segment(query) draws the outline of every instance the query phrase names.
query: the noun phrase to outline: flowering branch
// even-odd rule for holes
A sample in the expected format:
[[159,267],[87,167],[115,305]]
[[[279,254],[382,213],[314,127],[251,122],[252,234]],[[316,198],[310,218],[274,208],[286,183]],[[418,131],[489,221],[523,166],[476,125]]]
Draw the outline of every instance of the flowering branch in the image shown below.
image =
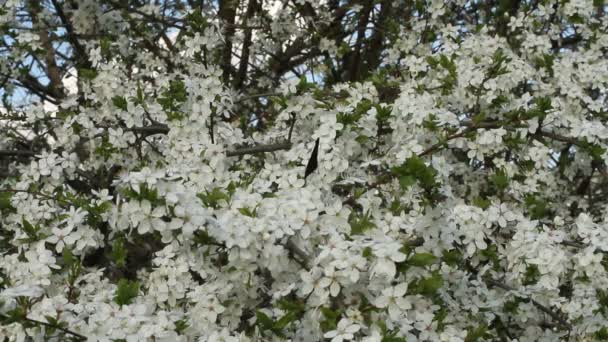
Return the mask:
[[[528,297],[531,303],[540,310],[547,314],[561,325],[563,329],[571,330],[572,326],[558,313],[554,311],[530,297]],[[486,283],[491,286],[498,287],[504,290],[509,291],[515,291],[515,289],[501,282],[497,281],[493,279],[485,279]]]
[[59,330],[65,333],[73,336],[78,339],[78,340],[83,341],[87,340],[87,337],[78,333],[72,331],[66,328],[64,328],[59,325],[57,325],[46,322],[36,320],[26,317],[22,318],[28,322],[48,327]]

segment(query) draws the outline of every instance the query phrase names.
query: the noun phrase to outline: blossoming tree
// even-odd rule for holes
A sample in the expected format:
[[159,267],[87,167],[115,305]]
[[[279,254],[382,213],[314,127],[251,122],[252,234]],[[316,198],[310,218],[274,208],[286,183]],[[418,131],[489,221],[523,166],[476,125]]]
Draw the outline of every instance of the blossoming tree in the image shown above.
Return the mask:
[[0,160],[0,340],[181,341],[466,341],[485,340],[552,341],[608,338],[608,18],[604,1],[278,0],[136,0],[5,0],[0,8]]

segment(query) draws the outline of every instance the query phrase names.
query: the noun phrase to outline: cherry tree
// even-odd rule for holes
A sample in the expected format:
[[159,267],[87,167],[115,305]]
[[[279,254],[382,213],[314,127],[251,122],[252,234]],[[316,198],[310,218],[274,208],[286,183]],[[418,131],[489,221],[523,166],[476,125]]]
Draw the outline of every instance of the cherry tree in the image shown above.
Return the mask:
[[129,0],[3,0],[0,13],[0,339],[11,341],[282,341],[544,341],[608,339],[608,18],[603,0],[528,1],[354,0]]

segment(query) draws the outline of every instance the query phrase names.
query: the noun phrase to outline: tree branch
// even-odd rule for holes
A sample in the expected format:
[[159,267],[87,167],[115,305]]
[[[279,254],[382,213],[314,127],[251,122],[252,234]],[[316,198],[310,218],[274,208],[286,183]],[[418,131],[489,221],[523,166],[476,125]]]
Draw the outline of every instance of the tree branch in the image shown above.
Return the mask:
[[249,147],[243,147],[235,149],[236,150],[227,151],[226,155],[229,157],[241,156],[244,155],[260,153],[272,152],[280,150],[289,150],[292,145],[290,142],[283,142],[281,143],[272,144],[264,145],[257,145]]
[[26,317],[24,317],[24,320],[32,323],[41,325],[59,330],[67,334],[71,335],[80,340],[83,341],[87,340],[87,337],[83,335],[79,334],[68,329],[62,327],[58,325],[51,324],[47,322],[44,322],[36,320]]
[[[546,306],[538,302],[531,297],[527,297],[533,305],[543,312],[547,314],[554,320],[560,324],[562,328],[569,330],[573,328],[563,317],[563,316],[552,310]],[[494,287],[498,287],[504,290],[509,291],[514,291],[515,289],[501,282],[497,281],[493,279],[486,279],[485,282],[489,285]]]

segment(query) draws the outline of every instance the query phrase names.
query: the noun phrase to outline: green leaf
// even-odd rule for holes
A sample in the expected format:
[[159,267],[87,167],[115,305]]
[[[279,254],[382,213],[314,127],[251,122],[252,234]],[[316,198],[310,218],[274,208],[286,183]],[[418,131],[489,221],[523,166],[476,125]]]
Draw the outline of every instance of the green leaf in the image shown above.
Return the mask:
[[294,299],[283,298],[278,301],[278,307],[284,311],[291,312],[295,313],[297,316],[301,316],[306,310],[306,305],[301,300],[295,299]]
[[99,41],[101,53],[104,58],[110,58],[112,53],[111,52],[111,48],[112,40],[110,37],[104,36]]
[[442,254],[442,261],[451,266],[455,266],[461,263],[462,261],[462,253],[456,249],[452,249],[454,250],[444,250]]
[[443,280],[442,276],[438,272],[434,272],[432,276],[428,278],[424,278],[418,281],[415,287],[415,292],[427,296],[431,296],[435,294],[443,285]]
[[494,244],[490,244],[486,249],[482,250],[479,251],[482,260],[488,260],[492,262],[494,270],[498,270],[500,267],[500,259],[498,255],[498,249],[496,245]]
[[522,284],[526,286],[536,284],[540,279],[541,274],[537,266],[532,264],[527,266],[526,271],[524,274],[524,279],[522,280]]
[[24,232],[28,235],[29,241],[33,241],[38,240],[39,236],[38,235],[40,228],[37,224],[36,226],[33,225],[23,217],[22,220],[22,227]]
[[219,208],[222,201],[228,202],[230,200],[230,196],[224,192],[219,188],[215,188],[211,191],[206,191],[206,193],[200,193],[197,195],[203,202],[206,207],[211,207],[215,209]]
[[123,237],[118,237],[113,241],[112,248],[111,257],[114,262],[117,266],[121,268],[125,266],[126,262],[127,255],[127,251],[124,245],[125,242]]
[[188,327],[189,325],[187,321],[188,320],[182,319],[180,320],[179,320],[174,323],[175,325],[175,330],[178,334],[182,334]]
[[522,300],[521,298],[515,297],[515,299],[511,300],[505,302],[503,306],[503,311],[510,314],[517,315],[518,311],[518,307]]
[[120,96],[115,96],[112,98],[112,102],[114,106],[122,110],[127,111],[128,102],[127,101],[124,97]]
[[438,260],[438,258],[432,254],[428,253],[417,253],[413,255],[407,260],[408,264],[412,266],[422,267],[430,265],[434,263]]
[[416,179],[414,176],[408,175],[406,175],[399,178],[399,183],[402,189],[407,189],[416,183]]
[[62,251],[62,257],[65,264],[69,266],[72,266],[77,260],[74,256],[70,248],[64,248]]
[[505,172],[503,170],[499,170],[493,175],[491,177],[492,184],[500,191],[504,190],[508,187],[509,183],[509,179]]
[[476,197],[478,198],[473,199],[472,204],[480,208],[485,210],[486,209],[491,205],[491,201],[489,199],[485,199],[480,197]]
[[132,303],[133,299],[137,297],[139,293],[140,285],[137,281],[131,281],[126,279],[119,280],[117,289],[115,295],[114,300],[117,304],[122,305],[127,305]]
[[599,341],[604,341],[608,340],[608,327],[603,327],[595,333],[595,338]]
[[0,211],[5,210],[14,210],[14,209],[11,204],[11,199],[13,195],[13,193],[7,192],[0,192]]
[[79,70],[78,68],[78,75],[87,80],[92,80],[96,78],[98,74],[96,70],[84,68],[80,68]]
[[480,326],[469,330],[467,335],[465,339],[465,342],[472,342],[477,341],[481,339],[484,339],[488,329],[486,325],[482,325]]
[[351,228],[351,234],[356,235],[362,234],[362,233],[375,227],[376,226],[371,220],[371,214],[369,211],[365,214],[361,215],[354,212],[349,216],[349,221]]
[[530,214],[530,219],[535,220],[545,217],[548,214],[547,203],[545,200],[540,199],[533,195],[528,195],[524,198],[524,202]]
[[289,324],[297,319],[295,312],[289,312],[286,314],[278,320],[273,324],[272,329],[274,331],[280,331],[286,327]]
[[143,105],[144,103],[144,94],[143,90],[141,86],[141,82],[138,81],[137,92],[137,96],[136,98],[138,103]]
[[322,331],[326,332],[327,331],[334,330],[337,326],[338,319],[339,319],[342,313],[339,309],[335,311],[331,309],[325,307],[321,307],[320,309],[322,314],[323,314],[324,318],[325,319],[320,322],[320,326],[322,330]]
[[256,312],[256,323],[259,327],[260,325],[261,330],[268,330],[272,328],[274,323],[272,319],[269,317],[263,312],[259,310],[257,311]]
[[239,211],[242,215],[252,217],[257,217],[255,208],[253,211],[249,208],[245,207],[244,208],[240,208],[238,209]]
[[436,182],[435,177],[437,173],[432,167],[426,165],[422,159],[416,156],[414,156],[407,159],[402,165],[392,168],[392,173],[399,177],[399,181],[401,186],[404,190],[408,188],[412,185],[414,181],[418,182],[422,188],[429,190],[435,187],[437,183]]

